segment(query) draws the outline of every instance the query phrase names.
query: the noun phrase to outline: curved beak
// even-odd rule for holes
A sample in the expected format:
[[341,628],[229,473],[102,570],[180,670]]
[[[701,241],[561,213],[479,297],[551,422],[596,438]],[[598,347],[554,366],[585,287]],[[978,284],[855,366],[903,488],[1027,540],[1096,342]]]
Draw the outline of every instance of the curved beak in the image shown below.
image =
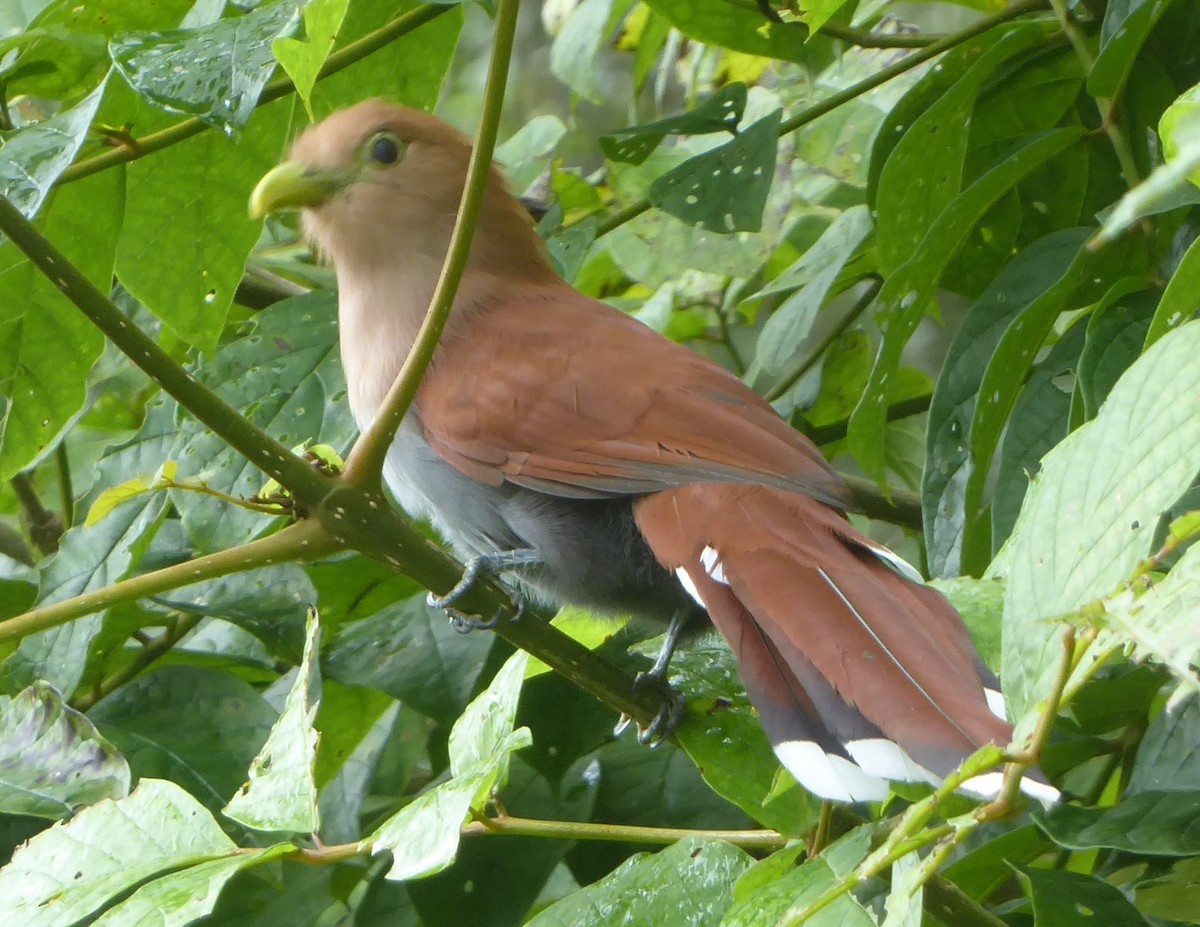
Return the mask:
[[332,196],[352,182],[352,178],[340,172],[321,169],[298,161],[287,161],[275,167],[262,177],[251,194],[248,206],[250,219],[259,219],[275,211],[317,206],[329,200]]

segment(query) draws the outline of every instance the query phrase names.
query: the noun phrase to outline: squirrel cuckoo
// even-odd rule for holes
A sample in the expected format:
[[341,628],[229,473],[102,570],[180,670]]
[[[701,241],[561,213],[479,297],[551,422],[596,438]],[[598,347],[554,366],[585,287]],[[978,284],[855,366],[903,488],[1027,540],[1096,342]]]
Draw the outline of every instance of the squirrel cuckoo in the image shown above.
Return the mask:
[[[889,779],[937,782],[983,743],[1009,744],[1013,729],[992,710],[999,699],[956,611],[906,563],[852,527],[844,514],[847,490],[817,450],[733,374],[622,313],[573,289],[557,276],[527,214],[493,168],[463,279],[437,353],[388,455],[383,475],[404,509],[429,520],[474,568],[516,572],[523,584],[548,603],[574,603],[597,611],[663,618],[707,613],[735,652],[744,683],[780,759],[804,787],[825,799],[882,800]],[[371,422],[414,341],[439,275],[463,191],[470,140],[432,115],[370,100],[334,114],[300,135],[287,161],[264,176],[251,198],[252,215],[300,207],[304,234],[337,269],[341,347],[352,410],[361,428]],[[972,791],[994,791],[999,773],[970,784]],[[1049,799],[1055,791],[1035,781],[1028,786]]]

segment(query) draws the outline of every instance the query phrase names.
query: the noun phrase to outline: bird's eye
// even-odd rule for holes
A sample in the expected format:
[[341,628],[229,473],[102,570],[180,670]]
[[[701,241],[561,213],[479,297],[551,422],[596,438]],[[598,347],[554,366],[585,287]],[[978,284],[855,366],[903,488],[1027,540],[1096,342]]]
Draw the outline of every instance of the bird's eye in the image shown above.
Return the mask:
[[402,144],[392,133],[379,133],[371,139],[368,145],[368,153],[371,160],[379,165],[390,165],[395,163],[400,157],[402,150]]

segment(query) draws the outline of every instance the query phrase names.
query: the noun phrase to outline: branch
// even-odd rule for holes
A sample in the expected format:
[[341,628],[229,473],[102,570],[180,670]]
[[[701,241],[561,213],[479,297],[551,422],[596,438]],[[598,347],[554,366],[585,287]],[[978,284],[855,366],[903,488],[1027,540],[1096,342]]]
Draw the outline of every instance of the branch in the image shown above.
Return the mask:
[[338,550],[321,526],[311,519],[287,527],[268,537],[128,579],[107,587],[35,609],[0,623],[0,644],[21,639],[26,636],[111,607],[203,581],[275,563],[323,556]]
[[471,244],[489,177],[508,75],[519,6],[517,0],[500,0],[496,16],[494,39],[479,128],[468,167],[466,181],[450,243],[434,293],[417,337],[397,377],[373,420],[347,458],[343,476],[348,484],[374,490],[380,489],[382,469],[396,432],[415,398],[421,381],[432,359],[450,312],[469,257]]
[[[190,118],[160,131],[147,135],[78,162],[67,169],[56,181],[56,185],[71,183],[117,165],[139,159],[211,129],[211,125],[198,118]],[[452,6],[430,3],[419,7],[385,24],[373,32],[329,55],[318,75],[318,81],[342,70],[448,11]],[[259,106],[287,96],[296,90],[290,78],[281,76],[267,83],[259,97]]]
[[921,503],[919,494],[904,489],[892,488],[887,496],[882,492],[874,481],[866,478],[840,474],[850,489],[856,511],[870,518],[883,521],[903,527],[921,531],[923,524]]
[[[1116,124],[1116,105],[1114,99],[1095,97],[1093,99],[1100,114],[1103,128],[1109,139],[1128,187],[1132,189],[1140,183],[1142,179],[1130,145]],[[1057,16],[1064,34],[1072,46],[1083,68],[1085,74],[1090,72],[1095,60],[1069,11],[1062,0],[1050,0],[1050,5]]]
[[73,698],[70,706],[79,712],[86,712],[99,701],[113,691],[131,680],[163,656],[189,632],[203,620],[203,615],[181,615],[170,627],[156,638],[147,641],[129,663],[99,682],[89,694]]
[[[781,123],[779,134],[782,137],[810,123],[871,90],[959,45],[969,41],[997,26],[1022,16],[1045,8],[1045,0],[1018,0],[1004,10],[987,17],[960,31],[946,36],[844,90],[837,92]],[[625,207],[618,212],[599,222],[596,232],[597,239],[651,208],[649,199],[641,199]],[[573,228],[593,217],[586,214],[565,225],[565,229]]]
[[242,416],[210,389],[200,383],[142,331],[17,210],[7,199],[0,197],[0,228],[45,276],[56,285],[71,302],[137,366],[217,435],[311,508],[317,507],[332,485],[332,480],[320,474],[306,462]]

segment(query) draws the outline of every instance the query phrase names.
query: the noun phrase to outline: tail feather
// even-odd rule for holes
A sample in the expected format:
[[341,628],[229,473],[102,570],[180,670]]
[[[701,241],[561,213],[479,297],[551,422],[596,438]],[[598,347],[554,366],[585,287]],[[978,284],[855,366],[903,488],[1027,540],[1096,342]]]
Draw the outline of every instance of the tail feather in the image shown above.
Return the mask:
[[[634,506],[638,526],[656,556],[706,609],[735,652],[749,694],[782,761],[808,789],[828,799],[871,800],[885,797],[887,779],[937,782],[977,748],[989,742],[1005,745],[1011,740],[1012,727],[993,711],[996,696],[985,692],[995,681],[984,675],[960,616],[938,592],[913,581],[897,557],[856,532],[840,513],[808,498],[769,487],[702,483],[648,496]],[[1035,782],[1043,800],[1053,789]]]

